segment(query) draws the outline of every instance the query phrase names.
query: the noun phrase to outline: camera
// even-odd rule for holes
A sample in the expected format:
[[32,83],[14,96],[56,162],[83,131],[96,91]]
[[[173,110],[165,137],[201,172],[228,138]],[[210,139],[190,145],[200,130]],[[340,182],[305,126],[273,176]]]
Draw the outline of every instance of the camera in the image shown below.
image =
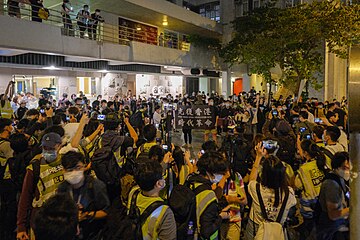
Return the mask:
[[272,113],[273,116],[277,116],[278,115],[278,111],[277,110],[273,110]]
[[301,132],[299,133],[303,133],[307,130],[306,129],[305,127],[300,127],[299,131]]

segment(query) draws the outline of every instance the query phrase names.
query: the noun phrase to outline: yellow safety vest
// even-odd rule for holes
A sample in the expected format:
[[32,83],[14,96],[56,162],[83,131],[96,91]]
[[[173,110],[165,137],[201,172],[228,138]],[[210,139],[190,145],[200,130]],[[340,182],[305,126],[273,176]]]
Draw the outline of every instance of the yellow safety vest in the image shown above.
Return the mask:
[[[197,230],[199,234],[200,232],[201,227],[200,222],[200,218],[202,214],[211,203],[215,201],[217,202],[218,201],[216,197],[215,192],[212,190],[205,190],[196,195],[196,212]],[[218,238],[218,230],[217,230],[210,236],[210,240],[213,240]],[[201,183],[195,183],[194,186],[195,188],[203,184]]]
[[[331,164],[331,158],[326,155],[327,154],[324,154],[326,159],[326,165],[327,169],[331,170],[332,169]],[[316,143],[317,146],[321,148],[325,148],[325,144],[322,142],[318,143]]]
[[303,185],[303,187],[302,198],[311,200],[314,199],[319,196],[321,185],[325,176],[323,172],[319,170],[316,164],[315,160],[306,163],[301,166],[298,171],[298,175]]
[[[142,229],[143,239],[146,240],[156,240],[158,236],[158,232],[157,232],[160,227],[160,224],[166,211],[169,207],[167,205],[163,205],[159,207],[146,219],[146,220],[144,224],[142,225]],[[136,206],[139,208],[140,214],[144,214],[143,213],[147,207],[148,207],[153,203],[157,201],[163,201],[163,199],[159,197],[147,197],[145,196],[140,192],[137,197],[136,202]],[[130,209],[131,205],[131,200],[133,195],[135,191],[139,189],[139,187],[135,186],[130,192],[129,194],[128,209]]]
[[[58,158],[53,162],[49,164],[41,164],[40,167],[40,178],[38,184],[37,182],[37,187],[39,191],[40,195],[39,199],[34,198],[33,201],[32,206],[35,207],[40,207],[51,197],[55,194],[58,187],[64,180],[63,170],[63,166],[61,164],[61,158],[59,155]],[[31,163],[27,168],[28,169],[32,171],[33,171],[33,167]],[[42,155],[38,155],[35,159],[39,159]]]
[[189,166],[185,165],[183,165],[180,170],[179,177],[179,183],[180,185],[184,185],[185,181],[186,181],[190,171],[189,168]]
[[13,116],[13,110],[11,106],[11,103],[7,100],[5,100],[5,102],[4,106],[1,105],[1,101],[0,100],[0,105],[1,117],[4,118],[11,119]]

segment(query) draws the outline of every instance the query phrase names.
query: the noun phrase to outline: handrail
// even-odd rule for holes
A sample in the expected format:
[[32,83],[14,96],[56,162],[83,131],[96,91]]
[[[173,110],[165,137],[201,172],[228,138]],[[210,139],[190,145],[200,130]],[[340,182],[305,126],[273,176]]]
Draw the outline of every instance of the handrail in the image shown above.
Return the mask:
[[[164,33],[163,37],[156,32],[149,32],[142,29],[133,28],[121,25],[106,24],[106,18],[104,23],[99,22],[97,25],[92,25],[78,24],[77,15],[73,12],[66,14],[62,11],[54,9],[45,9],[49,14],[46,20],[39,17],[39,6],[28,4],[18,3],[18,6],[7,3],[0,3],[0,14],[6,14],[13,17],[17,17],[26,20],[30,20],[40,22],[61,28],[62,35],[73,37],[83,38],[100,42],[107,42],[116,43],[122,45],[129,45],[131,41],[139,42],[168,48],[172,48],[186,51],[190,51],[190,44],[185,41],[180,41],[179,36],[175,37],[169,34]],[[91,22],[95,19],[88,18]]]

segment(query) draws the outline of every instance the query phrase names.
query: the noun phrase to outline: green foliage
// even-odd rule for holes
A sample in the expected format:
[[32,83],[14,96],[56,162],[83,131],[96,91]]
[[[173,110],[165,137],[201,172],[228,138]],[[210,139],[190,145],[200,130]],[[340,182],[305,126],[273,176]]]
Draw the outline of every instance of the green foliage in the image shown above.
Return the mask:
[[285,85],[299,85],[302,79],[309,81],[316,87],[320,87],[317,81],[317,74],[323,72],[324,56],[324,47],[326,41],[329,51],[338,55],[339,57],[346,58],[348,53],[348,49],[352,44],[360,39],[360,5],[347,5],[333,1],[314,1],[313,3],[300,5],[290,8],[278,8],[272,3],[254,10],[246,16],[238,18],[233,22],[235,32],[232,41],[221,49],[220,56],[229,64],[242,63],[249,64],[251,73],[256,73],[263,76],[267,82],[275,81],[271,76],[271,69],[276,66],[280,66],[282,72],[282,76],[278,81]]
[[197,35],[189,35],[188,38],[189,42],[195,46],[195,47],[199,47],[206,48],[206,49],[219,51],[221,48],[221,44],[219,39],[217,38],[213,38],[205,37]]

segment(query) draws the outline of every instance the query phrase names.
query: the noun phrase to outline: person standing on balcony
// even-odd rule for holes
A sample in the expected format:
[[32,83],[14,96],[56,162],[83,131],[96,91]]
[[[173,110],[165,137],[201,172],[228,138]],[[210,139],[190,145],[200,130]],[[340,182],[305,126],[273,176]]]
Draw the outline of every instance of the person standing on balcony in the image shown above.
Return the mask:
[[42,7],[43,9],[43,0],[29,0],[29,1],[31,5],[31,13],[32,21],[38,22],[42,22],[42,20],[39,16],[39,11]]
[[91,14],[91,17],[88,23],[88,27],[89,39],[94,40],[96,40],[97,29],[99,21],[100,22],[105,22],[100,14],[100,9],[96,9],[94,13]]
[[77,24],[79,28],[80,32],[80,37],[83,38],[84,38],[84,32],[87,31],[88,31],[88,21],[90,17],[89,7],[88,5],[84,5],[82,10],[79,11],[77,15]]
[[73,8],[70,2],[70,0],[63,0],[62,9],[62,18],[64,26],[64,35],[70,36],[74,36],[73,25],[72,26],[72,21],[70,17],[70,12],[73,12]]
[[8,11],[8,15],[12,17],[16,17],[19,18],[21,17],[20,10],[20,1],[18,0],[8,0],[7,3]]

